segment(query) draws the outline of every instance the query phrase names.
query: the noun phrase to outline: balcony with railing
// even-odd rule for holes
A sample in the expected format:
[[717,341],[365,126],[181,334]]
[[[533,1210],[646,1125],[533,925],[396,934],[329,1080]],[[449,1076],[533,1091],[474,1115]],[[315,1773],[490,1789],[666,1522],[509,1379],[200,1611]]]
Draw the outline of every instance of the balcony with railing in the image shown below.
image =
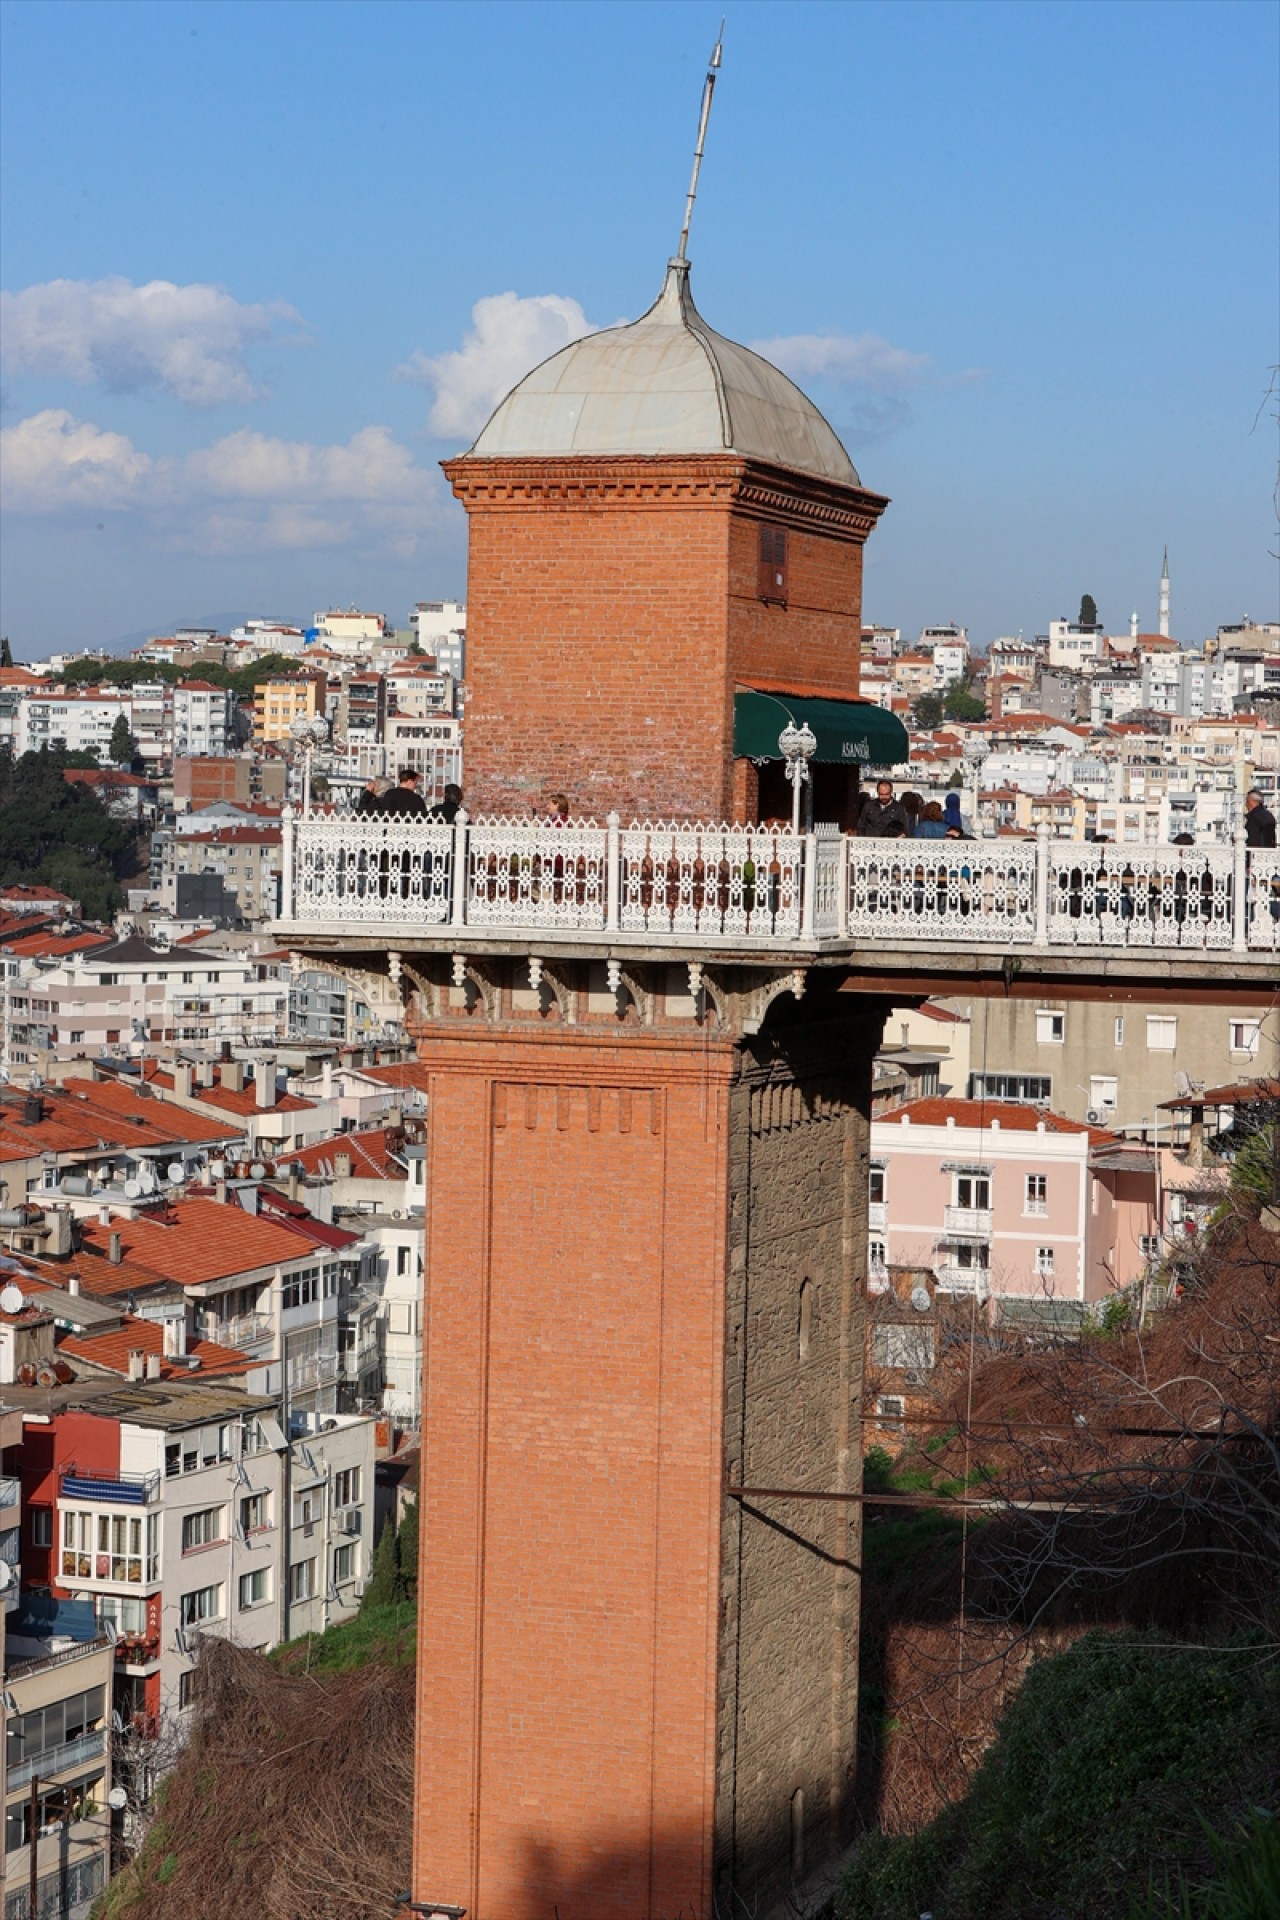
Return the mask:
[[99,1505],[151,1506],[160,1498],[160,1476],[158,1472],[147,1474],[117,1474],[69,1465],[61,1469],[59,1476],[60,1495],[63,1500],[81,1500]]
[[947,1205],[944,1209],[944,1231],[949,1235],[963,1236],[970,1239],[990,1239],[993,1231],[993,1214],[990,1208]]
[[102,1756],[105,1750],[106,1730],[100,1727],[54,1747],[45,1749],[8,1767],[5,1790],[11,1793],[27,1785],[37,1773],[43,1781]]
[[249,1312],[222,1317],[213,1312],[208,1311],[196,1314],[196,1330],[198,1338],[243,1351],[271,1340],[274,1335],[274,1327],[270,1315],[254,1312]]
[[13,1510],[20,1509],[21,1499],[21,1481],[17,1476],[0,1475],[0,1527],[6,1527],[16,1523],[16,1515]]
[[453,826],[322,812],[296,816],[285,808],[280,933],[284,937],[368,935],[389,944],[479,945],[522,938],[709,951],[813,952],[894,942],[1035,952],[1160,952],[1259,962],[1280,952],[1280,853],[1243,847],[1118,846],[1053,839],[1043,827],[1034,840],[904,841],[853,838],[828,825],[800,835],[776,825],[599,822],[456,821]]
[[884,1231],[887,1227],[887,1201],[870,1201],[868,1205],[868,1227],[870,1231]]
[[990,1292],[990,1272],[987,1268],[944,1263],[936,1269],[936,1281],[940,1289],[953,1293],[969,1295],[976,1294],[979,1301],[985,1300]]

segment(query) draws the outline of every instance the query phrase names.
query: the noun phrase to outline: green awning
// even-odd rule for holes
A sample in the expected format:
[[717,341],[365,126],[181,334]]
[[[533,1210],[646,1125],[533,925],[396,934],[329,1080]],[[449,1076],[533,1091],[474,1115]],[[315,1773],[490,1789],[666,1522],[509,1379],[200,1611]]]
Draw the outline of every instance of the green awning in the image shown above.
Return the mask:
[[739,690],[735,695],[734,756],[760,760],[780,760],[779,735],[789,721],[810,726],[818,742],[815,758],[817,762],[885,768],[903,764],[909,757],[909,738],[899,718],[872,703]]

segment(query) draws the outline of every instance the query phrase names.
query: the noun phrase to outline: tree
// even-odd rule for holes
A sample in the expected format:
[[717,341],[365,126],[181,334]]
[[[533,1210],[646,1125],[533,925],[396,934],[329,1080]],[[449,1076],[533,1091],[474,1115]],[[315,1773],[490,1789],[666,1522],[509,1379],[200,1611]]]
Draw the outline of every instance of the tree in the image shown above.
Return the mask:
[[13,667],[13,661],[10,643],[7,636],[0,636],[0,669]]
[[985,703],[973,693],[963,681],[958,679],[950,683],[943,696],[943,706],[946,717],[959,722],[974,722],[985,718],[986,710]]
[[1083,627],[1097,626],[1097,613],[1096,602],[1091,594],[1085,593],[1081,599],[1078,624]]
[[942,697],[934,692],[920,694],[914,703],[912,711],[916,725],[925,730],[932,730],[941,724],[944,714]]
[[122,711],[117,717],[112,730],[108,747],[108,758],[118,766],[126,767],[131,766],[138,753],[138,743],[131,730],[126,715]]

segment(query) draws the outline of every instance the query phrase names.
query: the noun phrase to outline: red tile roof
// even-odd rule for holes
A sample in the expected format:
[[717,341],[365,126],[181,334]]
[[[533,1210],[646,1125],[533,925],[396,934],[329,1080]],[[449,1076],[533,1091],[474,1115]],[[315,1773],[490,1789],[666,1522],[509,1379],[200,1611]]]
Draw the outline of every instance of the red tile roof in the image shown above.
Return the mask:
[[[163,1333],[160,1324],[125,1314],[122,1326],[96,1334],[65,1334],[57,1342],[58,1352],[127,1377],[130,1354],[137,1351],[161,1357],[160,1379],[187,1378],[192,1372],[182,1356],[165,1355]],[[244,1374],[254,1363],[244,1352],[209,1341],[198,1340],[191,1343],[187,1352],[200,1363],[198,1370],[203,1375]]]
[[333,1176],[335,1157],[344,1153],[351,1158],[353,1177],[365,1179],[404,1180],[405,1168],[391,1157],[388,1145],[389,1129],[381,1128],[337,1135],[294,1152],[287,1157],[291,1163],[300,1165],[306,1173]]
[[125,1257],[155,1273],[184,1284],[198,1284],[307,1257],[297,1233],[278,1220],[247,1214],[236,1206],[189,1194],[162,1214],[143,1213],[132,1219],[115,1217],[107,1227],[96,1221],[84,1223],[85,1240],[104,1250],[112,1232],[119,1232]]
[[1121,1138],[1108,1130],[1091,1127],[1058,1114],[1027,1105],[1003,1102],[945,1098],[924,1098],[906,1103],[877,1117],[875,1124],[908,1122],[912,1126],[945,1126],[949,1120],[957,1126],[989,1131],[996,1122],[1001,1131],[1035,1132],[1042,1126],[1050,1133],[1088,1135],[1091,1142],[1112,1141]]

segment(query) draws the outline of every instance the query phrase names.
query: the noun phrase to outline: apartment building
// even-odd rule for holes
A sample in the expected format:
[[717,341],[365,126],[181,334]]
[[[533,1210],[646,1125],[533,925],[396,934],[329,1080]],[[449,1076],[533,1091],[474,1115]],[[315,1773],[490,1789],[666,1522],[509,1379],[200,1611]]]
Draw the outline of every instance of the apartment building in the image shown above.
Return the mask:
[[[160,838],[158,888],[163,909],[175,918],[209,917],[254,922],[269,920],[276,913],[281,867],[282,836],[278,825],[237,825],[165,835]],[[207,916],[210,906],[221,910]]]
[[928,1099],[915,1101],[872,1121],[869,1267],[881,1282],[891,1266],[928,1267],[941,1290],[999,1300],[1068,1303],[1077,1314],[1138,1279],[1158,1247],[1155,1155],[1106,1131],[1026,1106],[982,1100]]
[[286,743],[291,739],[290,728],[299,718],[313,718],[324,710],[325,686],[320,677],[301,674],[293,677],[272,679],[255,687],[254,738],[257,743]]

